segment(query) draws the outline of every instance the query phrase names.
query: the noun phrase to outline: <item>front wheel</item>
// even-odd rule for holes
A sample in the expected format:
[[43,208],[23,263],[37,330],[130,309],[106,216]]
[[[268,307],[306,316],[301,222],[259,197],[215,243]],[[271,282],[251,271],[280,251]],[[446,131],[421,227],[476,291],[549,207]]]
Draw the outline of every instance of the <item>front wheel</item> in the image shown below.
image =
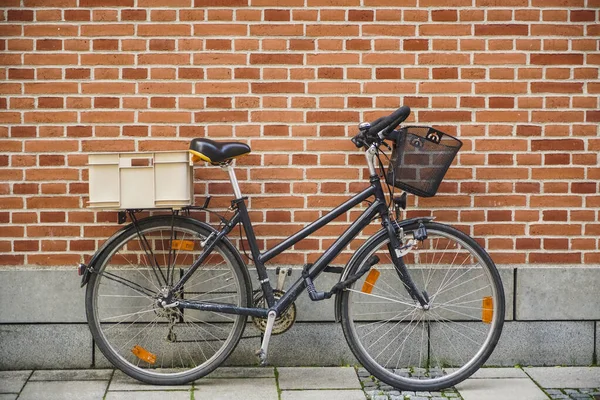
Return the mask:
[[180,290],[175,293],[171,290],[203,250],[203,242],[212,232],[211,228],[192,219],[178,216],[160,216],[143,219],[138,224],[139,231],[132,225],[104,250],[97,263],[86,290],[86,312],[89,326],[98,347],[111,363],[133,378],[150,384],[175,385],[187,383],[208,374],[227,358],[242,336],[246,321],[246,316],[179,308],[175,306],[178,300],[210,301],[242,307],[249,307],[251,291],[247,269],[233,247],[225,240],[219,241],[213,251]]
[[[423,307],[409,295],[390,257],[387,232],[382,230],[360,250],[355,262],[349,266],[349,274],[356,273],[374,254],[381,260],[370,271],[341,294],[342,327],[351,350],[364,367],[383,382],[404,390],[437,390],[455,385],[472,375],[489,357],[499,339],[504,319],[505,300],[500,276],[491,258],[472,238],[449,226],[431,222],[426,222],[427,239],[415,243],[402,258],[417,288],[424,292],[430,307]],[[408,244],[418,225],[403,227],[402,244]]]

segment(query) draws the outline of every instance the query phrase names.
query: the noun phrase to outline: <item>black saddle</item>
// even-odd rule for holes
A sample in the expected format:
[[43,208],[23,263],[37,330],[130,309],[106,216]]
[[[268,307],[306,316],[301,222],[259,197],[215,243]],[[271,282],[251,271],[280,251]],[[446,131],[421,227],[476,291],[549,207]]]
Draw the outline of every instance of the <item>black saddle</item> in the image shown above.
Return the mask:
[[236,142],[217,142],[209,139],[201,138],[196,138],[191,141],[189,149],[191,153],[203,160],[212,163],[218,163],[237,157],[250,153],[251,151],[250,147],[244,143]]

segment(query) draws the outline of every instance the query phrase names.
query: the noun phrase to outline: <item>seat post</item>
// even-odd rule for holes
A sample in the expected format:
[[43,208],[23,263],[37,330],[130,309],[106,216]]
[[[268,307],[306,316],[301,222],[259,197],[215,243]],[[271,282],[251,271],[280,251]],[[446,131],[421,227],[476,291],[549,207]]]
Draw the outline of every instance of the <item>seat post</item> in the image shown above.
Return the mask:
[[242,194],[232,165],[231,162],[221,166],[223,170],[227,171],[234,193],[235,199],[240,199],[242,198]]

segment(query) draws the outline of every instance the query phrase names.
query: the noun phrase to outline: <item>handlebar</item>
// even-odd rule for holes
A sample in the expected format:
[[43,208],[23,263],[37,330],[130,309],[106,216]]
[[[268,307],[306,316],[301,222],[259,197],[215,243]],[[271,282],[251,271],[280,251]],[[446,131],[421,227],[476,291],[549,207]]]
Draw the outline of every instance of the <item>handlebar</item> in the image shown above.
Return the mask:
[[392,133],[397,126],[407,119],[410,114],[411,109],[407,106],[403,106],[388,116],[381,117],[371,123],[369,127],[363,130],[351,139],[354,144],[359,148],[364,147],[379,140],[389,139],[393,139]]

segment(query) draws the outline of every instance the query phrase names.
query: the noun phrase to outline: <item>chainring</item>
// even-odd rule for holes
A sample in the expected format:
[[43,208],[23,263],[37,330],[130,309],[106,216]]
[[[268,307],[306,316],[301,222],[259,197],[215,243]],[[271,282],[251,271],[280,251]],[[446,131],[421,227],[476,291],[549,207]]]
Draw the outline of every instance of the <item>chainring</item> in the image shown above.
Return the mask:
[[[293,302],[282,314],[275,319],[272,331],[273,335],[281,334],[289,330],[294,323],[296,318],[296,307]],[[254,295],[253,301],[256,308],[266,308],[266,301],[261,290]],[[267,323],[267,319],[263,318],[251,317],[254,324],[261,332],[265,332]],[[286,292],[279,290],[274,290],[273,293],[276,300],[280,299],[284,294]]]

